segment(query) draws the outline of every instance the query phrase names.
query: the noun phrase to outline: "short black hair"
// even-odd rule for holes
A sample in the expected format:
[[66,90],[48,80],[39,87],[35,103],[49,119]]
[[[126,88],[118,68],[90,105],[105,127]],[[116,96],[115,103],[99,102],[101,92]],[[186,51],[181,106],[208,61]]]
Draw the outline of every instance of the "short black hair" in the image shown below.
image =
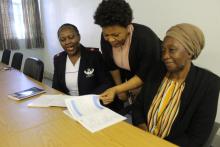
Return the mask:
[[69,27],[73,29],[76,33],[78,36],[79,34],[78,28],[74,25],[69,23],[64,23],[66,24],[61,25],[57,32],[58,38],[59,38],[61,30],[64,28]]
[[95,12],[94,17],[95,22],[94,23],[99,25],[102,27],[110,26],[115,25],[119,25],[125,27],[127,27],[131,22],[133,18],[132,14],[132,10],[129,4],[124,0],[102,0],[102,1],[99,5]]

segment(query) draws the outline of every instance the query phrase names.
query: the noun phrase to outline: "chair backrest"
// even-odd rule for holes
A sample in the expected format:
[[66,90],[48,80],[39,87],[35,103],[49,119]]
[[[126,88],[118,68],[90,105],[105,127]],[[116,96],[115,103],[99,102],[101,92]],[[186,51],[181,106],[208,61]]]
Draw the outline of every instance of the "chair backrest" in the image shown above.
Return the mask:
[[217,132],[220,127],[220,124],[216,122],[214,124],[211,132],[208,139],[203,147],[214,147],[212,144]]
[[44,67],[44,63],[39,59],[31,57],[30,57],[26,59],[24,65],[23,73],[32,78],[41,82],[42,82],[43,78]]
[[10,59],[11,50],[5,49],[3,52],[1,62],[7,64],[8,66]]
[[22,53],[17,52],[15,53],[14,54],[12,60],[11,67],[16,68],[14,69],[20,70],[21,68],[22,63],[23,55]]

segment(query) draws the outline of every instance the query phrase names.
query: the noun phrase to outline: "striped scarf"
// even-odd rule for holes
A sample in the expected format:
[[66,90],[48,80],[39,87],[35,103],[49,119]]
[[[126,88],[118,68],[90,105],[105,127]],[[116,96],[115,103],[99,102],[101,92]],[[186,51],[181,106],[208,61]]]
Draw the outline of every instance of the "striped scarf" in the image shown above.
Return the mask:
[[185,83],[183,82],[174,81],[170,79],[165,76],[165,77],[158,90],[150,107],[147,118],[148,123],[148,130],[149,132],[162,138],[164,138],[169,135],[172,125],[179,111],[180,102],[180,98],[183,90],[185,86]]

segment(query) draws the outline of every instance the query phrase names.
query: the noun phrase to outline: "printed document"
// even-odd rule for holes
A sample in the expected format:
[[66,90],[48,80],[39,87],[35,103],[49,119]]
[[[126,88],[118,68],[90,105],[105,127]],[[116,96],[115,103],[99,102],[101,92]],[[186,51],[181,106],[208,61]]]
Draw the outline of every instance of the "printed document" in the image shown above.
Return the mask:
[[83,96],[72,96],[73,98],[65,100],[68,111],[64,111],[64,113],[65,113],[73,118],[73,119],[77,121],[87,129],[92,132],[94,133],[95,132],[105,128],[116,123],[117,123],[126,119],[126,117],[120,115],[109,109],[108,108],[101,105],[99,100],[99,96],[97,95],[85,95]]
[[72,98],[72,96],[59,94],[57,95],[42,95],[39,97],[35,99],[30,103],[29,102],[28,107],[48,107],[53,106],[62,107],[66,107],[65,100],[65,99]]

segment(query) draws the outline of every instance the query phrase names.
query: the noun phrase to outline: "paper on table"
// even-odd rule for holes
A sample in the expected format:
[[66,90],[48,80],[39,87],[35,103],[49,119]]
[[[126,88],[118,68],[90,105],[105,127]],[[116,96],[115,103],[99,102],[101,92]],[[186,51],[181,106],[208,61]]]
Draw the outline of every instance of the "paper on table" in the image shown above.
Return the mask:
[[[124,117],[101,105],[99,101],[98,95],[83,95],[85,96],[80,96],[65,100],[66,104],[70,114],[71,114],[71,117],[77,121],[90,131],[93,132],[95,132],[105,128],[116,123],[126,119],[126,117]],[[67,111],[66,113],[65,111],[64,113],[68,115]]]
[[[70,112],[73,117],[74,118],[76,119],[81,116],[89,115],[89,114],[97,112],[104,108],[105,107],[101,105],[98,98],[98,95],[86,95],[82,96],[73,96],[73,98],[71,99],[69,99],[65,101],[68,108]],[[69,104],[69,108],[68,106],[67,104]]]
[[60,95],[42,95],[36,99],[34,99],[30,104],[29,102],[28,107],[48,107],[53,106],[62,107],[66,107],[65,100],[65,99],[72,98],[72,96],[59,94]]

